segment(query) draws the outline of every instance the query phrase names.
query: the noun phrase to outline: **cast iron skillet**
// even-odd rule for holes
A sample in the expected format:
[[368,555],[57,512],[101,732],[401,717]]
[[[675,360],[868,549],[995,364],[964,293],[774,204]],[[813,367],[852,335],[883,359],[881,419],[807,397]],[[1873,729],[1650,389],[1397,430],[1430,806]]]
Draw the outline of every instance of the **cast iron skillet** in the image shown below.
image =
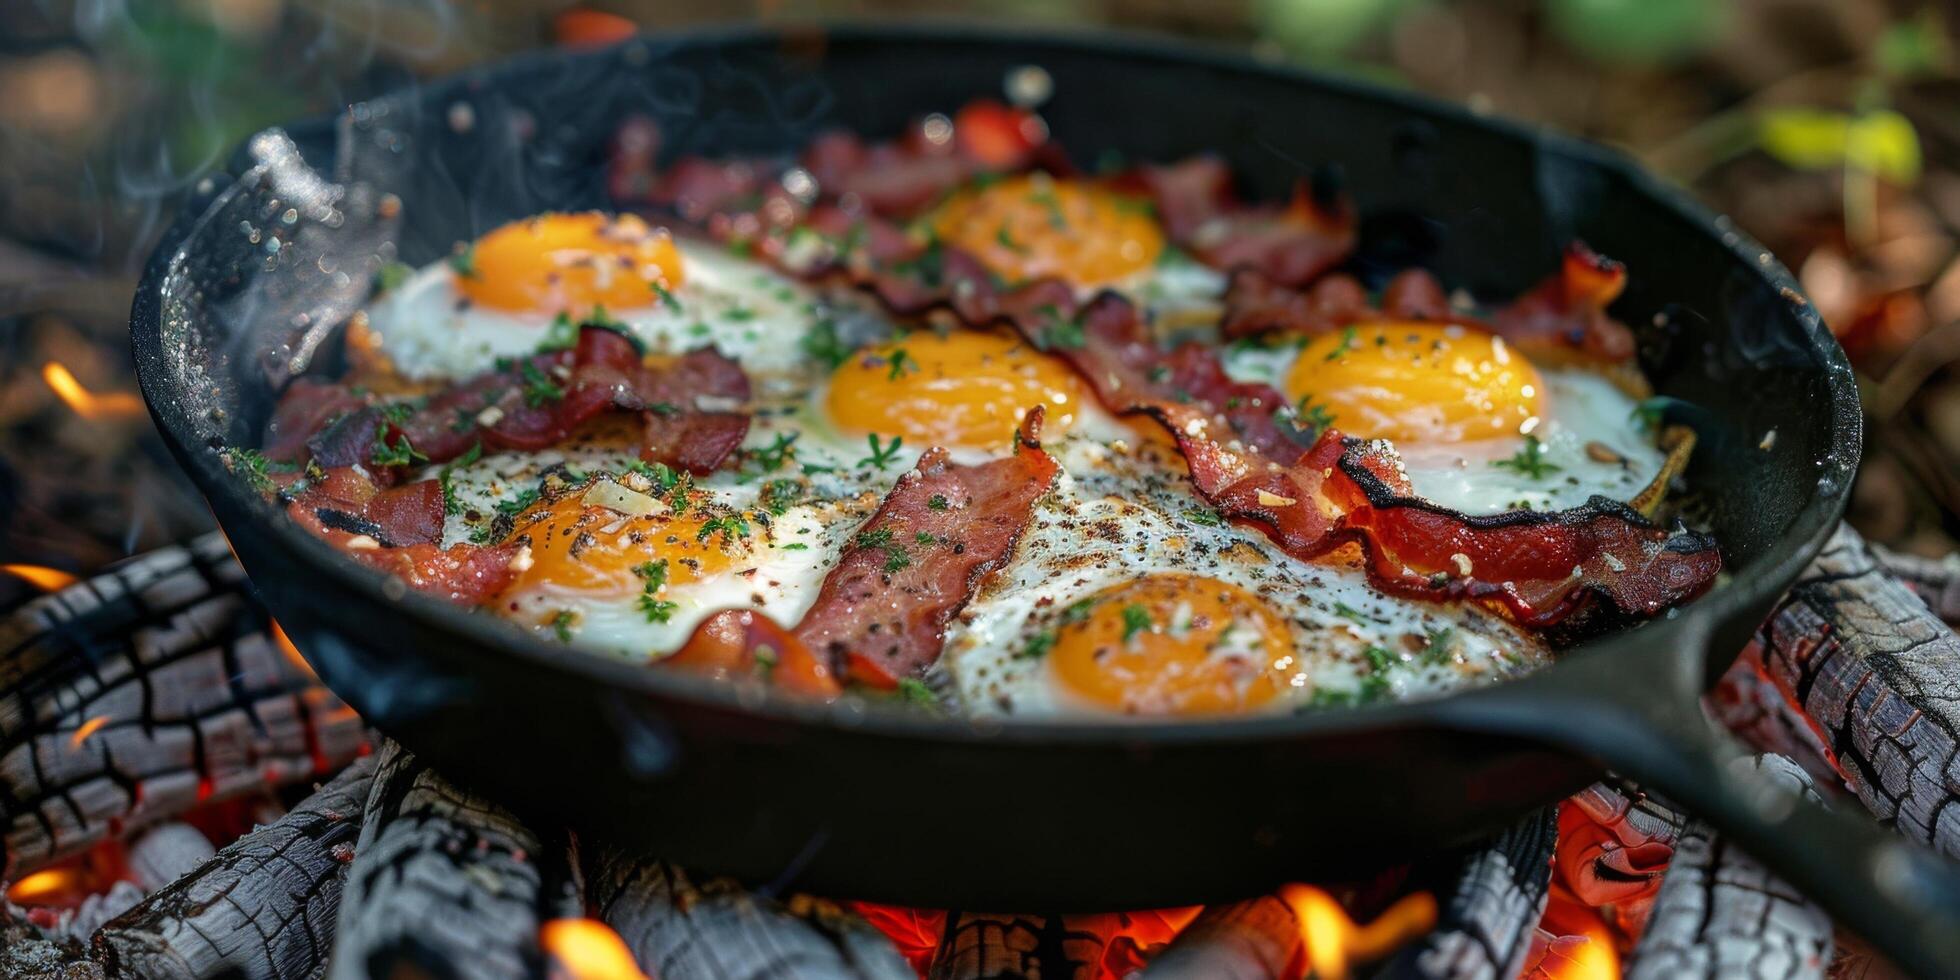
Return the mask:
[[[131,316],[142,389],[167,440],[202,489],[262,594],[328,684],[378,726],[454,775],[519,808],[635,842],[694,867],[835,894],[931,906],[1091,909],[1165,906],[1241,896],[1288,879],[1351,873],[1473,839],[1575,789],[1609,765],[1664,791],[1711,821],[1905,964],[1927,973],[1960,961],[1960,890],[1949,866],[1858,819],[1821,811],[1725,766],[1731,748],[1702,723],[1695,703],[1838,520],[1859,453],[1861,416],[1846,359],[1786,271],[1757,245],[1604,150],[1407,96],[1156,41],[882,27],[783,34],[747,30],[643,40],[598,53],[520,58],[251,142],[228,176],[203,186],[151,260]],[[1595,642],[1521,682],[1424,703],[1197,724],[1006,724],[930,717],[871,702],[815,706],[561,648],[361,572],[274,513],[225,470],[216,447],[254,444],[276,386],[332,345],[314,347],[365,296],[377,253],[421,264],[500,222],[547,209],[604,207],[607,145],[621,119],[638,112],[660,121],[670,153],[792,150],[827,126],[890,135],[909,119],[999,91],[1008,70],[1041,65],[1056,83],[1044,112],[1056,136],[1083,162],[1113,150],[1141,160],[1222,151],[1259,194],[1277,196],[1309,165],[1336,164],[1367,218],[1358,269],[1374,273],[1415,261],[1489,296],[1513,293],[1554,269],[1558,247],[1575,236],[1628,263],[1632,283],[1614,312],[1640,329],[1644,369],[1703,436],[1690,479],[1706,498],[1733,580],[1675,615]]]

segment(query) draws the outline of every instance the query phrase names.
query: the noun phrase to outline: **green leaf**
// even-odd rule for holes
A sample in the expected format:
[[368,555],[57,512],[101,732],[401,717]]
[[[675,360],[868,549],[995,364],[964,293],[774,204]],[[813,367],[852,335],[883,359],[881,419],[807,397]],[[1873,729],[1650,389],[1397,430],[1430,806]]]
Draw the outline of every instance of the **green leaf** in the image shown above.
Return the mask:
[[1849,168],[1870,172],[1900,186],[1910,186],[1917,181],[1923,163],[1917,132],[1907,118],[1893,110],[1881,109],[1855,116],[1848,113],[1804,107],[1780,107],[1764,111],[1757,118],[1757,139],[1764,151],[1786,165],[1799,170],[1826,170]]

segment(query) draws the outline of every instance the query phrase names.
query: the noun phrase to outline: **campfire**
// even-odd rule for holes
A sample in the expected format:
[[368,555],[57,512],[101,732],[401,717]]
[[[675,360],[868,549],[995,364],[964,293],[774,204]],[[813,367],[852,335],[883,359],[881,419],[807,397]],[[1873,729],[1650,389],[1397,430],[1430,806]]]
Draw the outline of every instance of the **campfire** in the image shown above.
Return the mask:
[[[7,566],[41,593],[6,614],[4,738],[4,969],[17,976],[273,976],[430,975],[684,978],[776,975],[984,977],[1519,977],[1582,980],[1735,971],[1778,976],[1870,975],[1870,958],[1818,910],[1690,815],[1626,783],[1606,780],[1466,851],[1413,859],[1364,881],[1297,883],[1227,904],[1078,915],[905,908],[716,879],[553,826],[534,825],[455,784],[373,731],[318,681],[280,628],[254,603],[222,537],[210,534],[77,581],[55,569]],[[1935,817],[1948,794],[1937,761],[1951,755],[1952,709],[1909,681],[1951,668],[1960,645],[1935,610],[1951,611],[1955,569],[1874,552],[1847,529],[1806,575],[1708,702],[1708,713],[1763,752],[1753,763],[1847,806],[1868,805],[1910,834],[1952,851],[1953,836]]]

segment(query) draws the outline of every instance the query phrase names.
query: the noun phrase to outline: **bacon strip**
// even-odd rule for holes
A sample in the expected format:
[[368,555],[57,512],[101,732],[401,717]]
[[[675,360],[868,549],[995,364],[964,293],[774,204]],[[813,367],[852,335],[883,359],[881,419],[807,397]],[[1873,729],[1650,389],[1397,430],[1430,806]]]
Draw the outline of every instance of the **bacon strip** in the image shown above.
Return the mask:
[[[749,425],[748,415],[704,402],[735,404],[749,400],[751,386],[738,364],[706,347],[660,365],[648,366],[630,340],[609,329],[589,325],[580,331],[575,348],[511,360],[506,366],[457,383],[432,395],[402,418],[387,415],[374,396],[356,396],[347,386],[298,381],[281,400],[267,439],[284,458],[309,458],[324,468],[365,465],[385,480],[399,467],[375,465],[377,442],[394,448],[403,440],[431,464],[461,456],[479,441],[489,449],[540,450],[558,443],[579,425],[604,412],[639,412],[645,419],[641,457],[704,475],[718,467],[741,444]],[[313,427],[302,440],[298,432]]]
[[1557,625],[1598,595],[1629,616],[1650,617],[1707,589],[1722,566],[1713,538],[1683,529],[1670,534],[1622,503],[1598,496],[1580,507],[1555,513],[1515,512],[1486,516],[1467,516],[1416,497],[1388,444],[1349,439],[1330,429],[1291,466],[1279,466],[1221,446],[1207,436],[1207,418],[1193,407],[1158,403],[1140,408],[1168,430],[1184,455],[1198,492],[1225,516],[1258,524],[1284,551],[1308,560],[1350,543],[1361,546],[1371,583],[1386,590],[1423,599],[1470,599],[1492,603],[1523,625],[1539,628]]
[[1170,238],[1218,269],[1252,268],[1274,281],[1291,286],[1305,285],[1346,260],[1355,248],[1358,226],[1353,209],[1342,197],[1317,193],[1308,180],[1297,182],[1291,201],[1283,206],[1245,206],[1236,199],[1228,166],[1218,157],[1202,156],[1168,166],[1143,167],[1136,176],[1151,193]]
[[[795,686],[819,694],[833,669],[857,684],[888,691],[934,662],[942,649],[947,623],[969,602],[984,578],[1007,559],[1029,519],[1033,503],[1049,490],[1060,468],[1038,445],[1043,412],[1037,405],[1024,417],[1013,456],[974,465],[953,464],[942,449],[928,450],[914,470],[901,477],[828,574],[814,604],[793,631],[786,631],[758,613],[721,613],[703,623],[679,653],[658,663],[718,676],[766,674],[773,682],[783,683],[782,668],[794,665]],[[764,647],[775,655],[774,670],[764,671],[756,655]]]
[[[1453,312],[1440,284],[1425,270],[1406,270],[1388,282],[1379,308],[1370,305],[1359,283],[1344,275],[1331,275],[1299,289],[1253,268],[1240,268],[1229,279],[1220,331],[1230,338],[1275,331],[1320,334],[1368,319],[1478,322]],[[1605,312],[1625,286],[1625,267],[1575,241],[1567,248],[1560,271],[1509,304],[1496,309],[1482,326],[1527,352],[1558,355],[1576,353],[1605,362],[1625,362],[1635,353],[1632,331]]]
[[382,572],[398,576],[412,588],[455,602],[480,606],[509,586],[516,573],[509,567],[521,549],[515,545],[480,546],[461,542],[446,549],[439,547],[444,511],[439,482],[430,479],[384,489],[359,467],[329,469],[290,493],[298,478],[287,477],[288,514],[296,523],[353,559]]

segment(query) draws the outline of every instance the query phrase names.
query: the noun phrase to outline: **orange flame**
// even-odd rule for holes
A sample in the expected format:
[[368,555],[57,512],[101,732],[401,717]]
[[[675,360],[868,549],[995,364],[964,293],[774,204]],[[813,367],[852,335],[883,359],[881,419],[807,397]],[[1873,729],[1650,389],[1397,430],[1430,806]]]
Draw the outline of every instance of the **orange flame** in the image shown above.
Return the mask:
[[75,583],[79,578],[71,573],[48,567],[24,564],[0,564],[0,570],[26,581],[44,591],[57,591]]
[[317,679],[317,674],[300,652],[277,620],[271,622],[271,632],[277,646],[289,662],[308,677]]
[[1527,958],[1527,966],[1523,976],[1527,980],[1619,980],[1621,973],[1615,933],[1596,909],[1555,881],[1539,929],[1539,940]]
[[108,715],[98,715],[85,720],[72,734],[70,740],[71,748],[79,749],[85,741],[108,723],[110,719]]
[[82,873],[73,867],[57,867],[34,872],[13,883],[6,891],[7,901],[21,905],[70,905],[87,889]]
[[552,975],[570,980],[650,980],[639,968],[626,944],[615,931],[603,923],[590,918],[567,918],[548,921],[540,928],[539,943],[554,965]]
[[1279,897],[1295,912],[1311,974],[1325,980],[1347,978],[1352,963],[1373,961],[1434,928],[1438,906],[1430,893],[1418,892],[1402,897],[1366,926],[1357,925],[1338,902],[1326,892],[1307,884],[1290,884],[1280,888]]
[[43,366],[43,376],[47,383],[63,401],[80,416],[90,420],[129,417],[143,412],[143,403],[136,394],[125,392],[113,392],[99,395],[91,392],[78,381],[65,365],[51,360]]

